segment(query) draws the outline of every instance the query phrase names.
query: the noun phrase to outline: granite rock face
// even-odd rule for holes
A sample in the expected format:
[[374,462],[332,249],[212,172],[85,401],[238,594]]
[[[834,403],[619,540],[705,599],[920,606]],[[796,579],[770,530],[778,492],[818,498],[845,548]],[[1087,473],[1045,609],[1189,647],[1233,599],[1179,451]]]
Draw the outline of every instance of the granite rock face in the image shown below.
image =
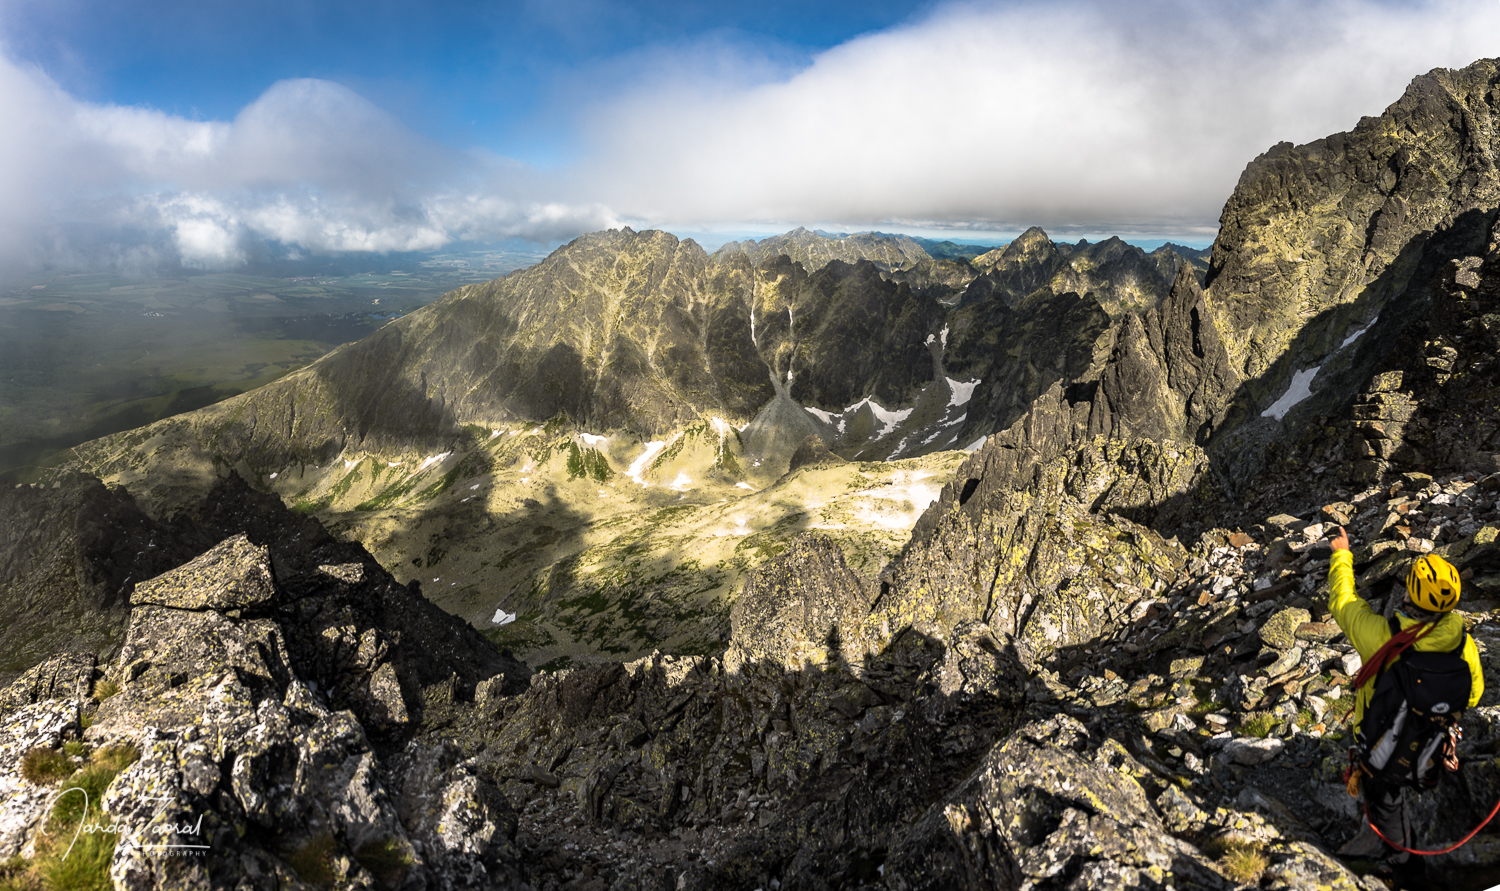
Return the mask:
[[82,700],[89,696],[94,687],[96,659],[94,653],[59,653],[26,671],[0,691],[0,716],[31,704],[47,700],[72,699]]
[[85,700],[89,721],[81,722],[77,686],[93,682],[94,657],[63,656],[40,665],[0,693],[7,703],[37,700],[6,711],[0,731],[0,783],[8,794],[0,816],[0,841],[10,856],[27,849],[55,792],[19,773],[22,756],[34,749],[57,749],[68,738],[87,747],[131,746],[141,755],[111,782],[102,803],[122,838],[153,843],[117,844],[109,872],[117,888],[280,888],[319,881],[298,851],[316,850],[339,888],[390,886],[393,868],[414,888],[505,888],[519,883],[515,814],[493,783],[442,750],[431,752],[413,738],[412,725],[427,703],[440,710],[484,679],[498,692],[524,689],[530,670],[494,651],[467,626],[438,613],[380,571],[358,564],[320,567],[314,577],[271,572],[269,552],[240,535],[142,586],[108,691],[97,705]]
[[22,762],[26,753],[38,749],[56,750],[69,737],[78,733],[82,699],[60,697],[40,701],[3,714],[0,720],[0,857],[9,858],[22,855],[28,851],[55,794],[48,785],[31,782],[23,775]]
[[[1370,375],[1370,361],[1385,351],[1427,300],[1432,279],[1451,259],[1481,253],[1500,195],[1500,182],[1492,158],[1497,147],[1496,60],[1481,60],[1461,70],[1438,69],[1414,79],[1403,96],[1378,117],[1365,117],[1353,130],[1300,146],[1282,143],[1249,163],[1225,209],[1207,278],[1206,299],[1213,310],[1235,373],[1247,383],[1236,399],[1241,416],[1233,426],[1248,425],[1287,391],[1294,374],[1322,368],[1306,413],[1311,418],[1336,411]],[[1345,366],[1355,366],[1348,378],[1334,379]],[[1371,328],[1357,345],[1353,335]]]
[[250,610],[271,604],[275,593],[268,547],[254,545],[243,533],[221,543],[199,557],[168,573],[138,584],[129,599],[133,607],[153,606],[192,611],[211,609],[221,611]]
[[896,889],[1017,888],[1062,880],[1077,888],[1174,886],[1181,888],[1226,889],[1236,887],[1203,852],[1169,833],[1142,786],[1131,776],[1146,770],[1119,744],[1090,748],[1087,730],[1078,721],[1061,717],[1026,725],[991,750],[973,775],[948,798],[934,805],[892,851],[886,865],[889,886]]
[[731,612],[731,646],[724,656],[725,670],[734,671],[747,662],[770,662],[791,671],[841,657],[843,637],[860,638],[862,622],[868,613],[872,584],[846,567],[841,550],[826,538],[811,534],[797,539],[779,559],[761,568],[748,579]]

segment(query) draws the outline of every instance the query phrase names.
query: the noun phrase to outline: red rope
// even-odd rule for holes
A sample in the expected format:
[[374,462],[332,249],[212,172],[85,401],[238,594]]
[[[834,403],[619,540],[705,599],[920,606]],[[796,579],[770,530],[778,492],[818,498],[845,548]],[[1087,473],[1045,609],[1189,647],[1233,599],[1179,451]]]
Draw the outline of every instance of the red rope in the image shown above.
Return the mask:
[[1500,800],[1497,800],[1496,805],[1485,819],[1462,839],[1456,843],[1446,848],[1434,851],[1414,850],[1403,846],[1386,838],[1375,825],[1369,816],[1368,800],[1365,804],[1364,810],[1367,823],[1384,842],[1397,849],[1406,853],[1424,856],[1431,856],[1450,853],[1468,842],[1493,819],[1500,810]]

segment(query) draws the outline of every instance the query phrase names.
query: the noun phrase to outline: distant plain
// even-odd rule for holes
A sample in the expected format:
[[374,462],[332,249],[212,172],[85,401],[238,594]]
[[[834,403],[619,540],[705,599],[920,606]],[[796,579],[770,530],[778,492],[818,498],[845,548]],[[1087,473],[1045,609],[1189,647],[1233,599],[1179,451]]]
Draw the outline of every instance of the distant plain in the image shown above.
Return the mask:
[[15,482],[28,478],[28,468],[80,443],[208,405],[265,384],[306,365],[341,344],[360,339],[392,319],[427,304],[462,284],[488,280],[541,259],[547,251],[542,246],[506,245],[506,249],[264,264],[245,273],[179,273],[169,276],[129,276],[111,273],[44,272],[0,283],[0,481]]

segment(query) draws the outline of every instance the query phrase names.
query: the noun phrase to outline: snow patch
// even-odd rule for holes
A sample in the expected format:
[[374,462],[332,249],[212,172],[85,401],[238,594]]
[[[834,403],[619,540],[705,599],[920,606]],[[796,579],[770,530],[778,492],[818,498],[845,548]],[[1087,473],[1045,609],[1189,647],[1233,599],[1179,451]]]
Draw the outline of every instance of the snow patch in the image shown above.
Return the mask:
[[502,608],[498,608],[491,620],[491,624],[499,626],[509,624],[515,621],[518,616],[514,613],[508,613]]
[[741,488],[752,491],[755,491],[753,487],[747,482],[741,481],[734,486],[737,488]]
[[981,448],[988,439],[988,434],[980,437],[963,449],[965,452],[974,452]]
[[578,437],[587,445],[592,448],[596,448],[608,442],[608,437],[586,433],[579,433]]
[[949,406],[954,407],[965,405],[972,397],[974,391],[981,381],[977,379],[969,382],[960,382],[947,377],[947,382],[951,391]]
[[949,330],[949,326],[946,323],[940,334],[941,344],[944,349],[946,349]]
[[886,409],[870,396],[850,406],[844,410],[843,414],[847,416],[867,404],[877,419],[883,426],[875,438],[881,438],[891,433],[910,416],[914,409],[910,408],[892,411]]
[[1347,347],[1370,329],[1380,317],[1378,317],[1355,331],[1345,338],[1341,344],[1339,350]]
[[1283,419],[1292,407],[1304,400],[1311,394],[1310,385],[1321,369],[1321,365],[1303,371],[1295,372],[1291,383],[1286,393],[1262,413],[1262,417],[1271,417],[1279,421]]
[[426,458],[417,469],[418,474],[429,467],[445,460],[454,453],[450,451],[444,453]]
[[714,416],[710,421],[712,429],[722,438],[726,438],[733,429],[732,425],[720,417]]
[[687,476],[685,472],[680,472],[676,479],[671,483],[669,487],[672,491],[683,492],[691,488],[692,480]]
[[352,460],[347,460],[347,458],[344,462],[345,469],[347,470],[355,466],[359,462]]
[[665,441],[653,441],[648,443],[645,450],[629,467],[626,472],[627,476],[640,485],[649,487],[650,484],[642,479],[643,474],[647,470],[651,463],[665,448],[667,444]]
[[806,411],[822,420],[822,421],[831,425],[835,423],[835,414],[820,409],[809,407],[805,407]]
[[269,475],[269,479],[273,480],[277,478],[278,477],[278,473],[274,472]]
[[492,439],[500,435],[501,431],[497,430],[492,430],[490,436],[491,440]]
[[470,487],[471,491],[473,491],[479,489],[481,484],[475,484]]
[[396,467],[400,466],[405,462],[398,461],[393,462],[387,462],[389,467]]

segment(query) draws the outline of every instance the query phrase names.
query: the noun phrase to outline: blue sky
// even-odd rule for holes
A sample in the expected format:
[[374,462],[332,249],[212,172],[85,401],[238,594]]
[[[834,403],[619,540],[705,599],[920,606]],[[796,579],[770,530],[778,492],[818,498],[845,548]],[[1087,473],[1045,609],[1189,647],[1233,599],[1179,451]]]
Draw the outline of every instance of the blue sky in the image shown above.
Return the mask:
[[304,252],[427,250],[451,243],[520,237],[549,242],[620,224],[700,234],[784,231],[798,225],[983,240],[1042,224],[1059,240],[1110,234],[1204,245],[1244,164],[1278,141],[1311,141],[1383,110],[1416,74],[1500,54],[1500,2],[1492,0],[1197,3],[1184,0],[1013,2],[606,2],[602,0],[490,3],[18,0],[0,2],[0,272],[65,265],[146,269],[166,263],[221,269],[243,261],[248,241],[272,240]]
[[96,102],[146,106],[187,118],[230,119],[278,80],[322,78],[350,86],[429,136],[450,144],[484,146],[520,160],[547,165],[568,159],[567,117],[550,106],[569,103],[594,77],[630,60],[713,42],[750,49],[785,70],[806,64],[815,53],[916,17],[933,4],[876,0],[816,3],[769,0],[754,3],[658,2],[604,2],[600,0],[489,3],[266,0],[105,3],[76,0],[23,0],[9,4],[4,33],[12,59],[37,65],[77,97]]

